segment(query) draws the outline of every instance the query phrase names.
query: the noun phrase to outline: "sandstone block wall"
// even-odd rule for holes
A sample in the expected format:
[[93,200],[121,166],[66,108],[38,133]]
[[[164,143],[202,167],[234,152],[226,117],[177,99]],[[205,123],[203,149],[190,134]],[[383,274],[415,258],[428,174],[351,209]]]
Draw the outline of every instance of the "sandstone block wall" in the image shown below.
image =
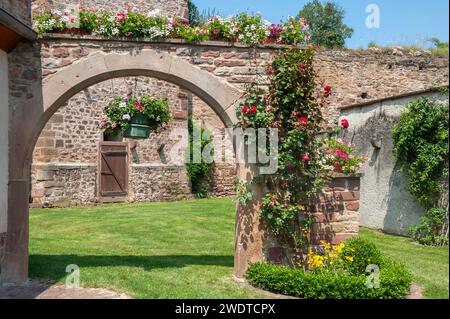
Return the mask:
[[[172,112],[173,118],[168,128],[157,134],[152,133],[149,139],[137,141],[136,146],[131,149],[129,156],[129,201],[150,201],[184,199],[192,197],[185,167],[171,164],[170,150],[178,140],[171,137],[171,130],[177,128],[187,129],[188,112],[192,112],[194,120],[201,126],[211,129],[224,129],[224,125],[210,107],[193,94],[169,82],[146,77],[129,77],[109,80],[90,87],[74,96],[52,116],[42,132],[35,146],[32,185],[31,201],[36,206],[66,206],[96,203],[100,200],[97,196],[98,145],[103,139],[103,134],[98,128],[99,118],[105,105],[116,96],[145,92],[151,96],[167,98]],[[213,196],[227,196],[233,194],[232,180],[235,169],[234,163],[218,163],[214,168],[212,174],[212,187],[211,192]]]
[[[380,50],[352,50],[348,49],[332,50],[317,50],[314,63],[320,80],[333,88],[333,94],[330,99],[330,104],[325,107],[323,112],[327,122],[331,124],[337,121],[341,108],[350,105],[372,101],[383,98],[448,84],[448,59],[441,57],[433,57],[425,52],[401,50],[396,48]],[[90,36],[72,37],[65,35],[50,35],[42,41],[42,73],[45,78],[81,58],[86,58],[98,52],[132,53],[136,50],[153,49],[167,52],[187,61],[198,68],[213,74],[239,89],[243,90],[247,84],[257,79],[263,88],[270,82],[265,73],[265,68],[277,50],[287,48],[274,45],[254,49],[240,44],[234,45],[216,41],[212,41],[201,44],[190,44],[179,40],[158,42],[124,41],[103,41],[99,38]]]
[[[313,247],[320,245],[321,240],[335,245],[349,238],[358,236],[359,230],[360,189],[360,175],[351,176],[339,175],[334,178],[323,190],[323,192],[316,195],[313,200],[313,204],[311,208],[314,218],[310,239],[310,243]],[[264,258],[269,261],[277,263],[284,263],[286,260],[286,252],[284,248],[277,244],[275,240],[267,239],[263,249]]]

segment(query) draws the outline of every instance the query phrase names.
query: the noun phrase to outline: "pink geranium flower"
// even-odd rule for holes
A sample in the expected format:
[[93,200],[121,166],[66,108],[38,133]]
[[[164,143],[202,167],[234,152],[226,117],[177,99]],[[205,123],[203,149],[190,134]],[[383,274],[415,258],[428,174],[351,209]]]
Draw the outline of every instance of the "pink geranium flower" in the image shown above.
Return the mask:
[[301,157],[301,160],[304,161],[310,161],[311,159],[309,156],[305,155]]

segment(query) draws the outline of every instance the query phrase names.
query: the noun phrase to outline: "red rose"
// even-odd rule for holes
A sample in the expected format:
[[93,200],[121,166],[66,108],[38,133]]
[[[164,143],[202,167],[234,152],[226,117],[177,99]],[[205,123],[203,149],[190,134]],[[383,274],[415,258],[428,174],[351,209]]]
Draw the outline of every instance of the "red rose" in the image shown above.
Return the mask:
[[137,100],[135,103],[135,105],[138,109],[140,111],[144,110],[143,109],[143,108]]
[[220,30],[216,29],[213,30],[214,35],[218,35],[220,32]]
[[310,161],[311,159],[309,156],[305,155],[306,156],[302,156],[301,159],[301,160],[306,161]]
[[250,110],[252,114],[253,113],[256,113],[257,111],[256,107],[255,106],[251,106]]
[[249,109],[248,106],[246,106],[242,108],[242,113],[244,113],[244,114],[248,112]]
[[327,92],[330,92],[332,88],[329,86],[325,86],[324,90]]
[[349,123],[347,119],[342,119],[341,121],[341,125],[344,126],[342,127],[346,129],[349,128]]
[[305,117],[300,117],[299,120],[300,123],[306,126],[308,123],[308,119]]

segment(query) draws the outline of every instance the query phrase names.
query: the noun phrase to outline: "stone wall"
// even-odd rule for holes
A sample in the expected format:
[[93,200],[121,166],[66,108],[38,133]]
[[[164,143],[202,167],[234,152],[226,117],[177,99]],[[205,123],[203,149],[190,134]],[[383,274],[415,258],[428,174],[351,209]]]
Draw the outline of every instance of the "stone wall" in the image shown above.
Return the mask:
[[[314,213],[314,222],[310,238],[311,247],[319,246],[321,239],[335,244],[348,238],[357,236],[359,232],[359,226],[360,174],[351,176],[345,175],[337,175],[324,187],[323,192],[314,195],[310,208]],[[264,260],[276,263],[285,263],[291,261],[287,258],[290,252],[271,235],[265,231],[265,226],[261,222],[259,212],[262,197],[269,191],[266,186],[259,183],[250,183],[247,188],[253,192],[252,200],[245,205],[237,204],[236,235],[236,250],[234,262],[236,277],[243,278],[249,264]],[[240,165],[238,173],[241,180],[250,175],[255,177],[259,175],[257,167],[253,165]]]
[[[382,50],[352,50],[348,49],[334,50],[319,50],[315,57],[315,67],[320,79],[333,88],[333,95],[323,112],[329,124],[336,122],[341,108],[355,104],[448,84],[448,59],[441,57],[432,57],[428,52],[404,51],[395,48]],[[136,50],[147,49],[154,49],[170,53],[193,64],[202,70],[212,73],[235,87],[242,89],[257,78],[263,87],[270,81],[265,74],[265,68],[272,59],[275,51],[286,47],[271,45],[254,49],[241,44],[232,44],[215,41],[211,41],[200,44],[192,44],[179,40],[170,40],[157,43],[137,41],[104,41],[96,37],[76,37],[64,35],[50,35],[42,41],[42,64],[44,77],[52,74],[81,58],[86,58],[101,51],[105,52],[132,53]]]
[[[173,166],[170,151],[178,139],[171,137],[171,130],[175,128],[187,129],[187,121],[189,108],[200,125],[211,129],[218,128],[224,129],[224,125],[210,107],[193,94],[173,84],[157,79],[145,77],[129,77],[112,79],[92,86],[77,94],[54,114],[43,130],[36,144],[33,158],[34,162],[32,180],[32,202],[34,206],[65,206],[95,203],[99,201],[97,194],[97,175],[98,145],[103,139],[103,134],[98,128],[100,116],[104,106],[116,96],[145,92],[155,97],[167,97],[173,118],[167,129],[157,134],[152,133],[149,139],[137,141],[130,152],[129,171],[129,201],[151,201],[181,199],[191,197],[190,187],[184,166]],[[214,167],[212,185],[212,196],[225,196],[233,193],[232,180],[235,165],[221,163]]]
[[[310,241],[312,247],[320,246],[322,240],[335,245],[349,238],[358,236],[359,230],[360,189],[360,175],[351,176],[337,175],[323,190],[323,192],[318,194],[314,197],[311,212],[313,213],[314,221],[311,232]],[[286,255],[286,251],[276,243],[276,240],[269,239],[263,250],[264,258],[270,261],[280,263],[285,262]]]
[[386,99],[375,103],[371,103],[342,110],[341,115],[349,120],[350,126],[347,137],[369,158],[360,171],[364,174],[361,180],[361,197],[360,220],[361,225],[393,234],[407,235],[409,227],[419,223],[420,217],[424,214],[424,210],[416,199],[407,190],[408,179],[405,173],[401,171],[399,166],[394,157],[393,150],[392,129],[397,122],[401,112],[409,102],[413,101],[422,96],[448,101],[448,98],[439,93],[421,92],[410,96]]
[[188,180],[185,166],[155,165],[142,165],[136,164],[131,166],[130,175],[130,201],[134,202],[157,201],[169,201],[180,200],[189,198],[193,198]]
[[188,0],[136,0],[132,1],[126,0],[116,0],[112,1],[106,0],[33,0],[33,12],[34,14],[45,7],[63,10],[69,6],[73,7],[78,6],[82,9],[101,11],[105,10],[115,12],[121,12],[128,6],[134,7],[138,11],[145,13],[156,10],[160,10],[160,14],[169,17],[175,17],[188,18]]
[[[382,50],[318,50],[315,59],[315,67],[321,80],[334,88],[331,103],[323,111],[329,124],[336,123],[342,107],[359,103],[448,83],[448,60],[441,58],[433,58],[425,52],[408,52],[397,49]],[[153,42],[123,41],[105,41],[95,37],[68,37],[64,35],[52,35],[48,38],[41,40],[42,66],[43,79],[80,59],[84,59],[101,51],[133,54],[134,50],[151,49],[168,52],[196,66],[201,70],[211,73],[239,89],[244,89],[245,85],[259,78],[262,86],[267,85],[269,81],[265,75],[265,67],[271,60],[276,49],[283,48],[278,46],[269,46],[255,49],[242,45],[235,45],[219,42],[209,42],[199,45],[189,44],[179,40],[173,40],[157,43]],[[133,87],[132,78],[120,83],[116,80],[106,81],[102,87],[95,86],[77,95],[70,100],[65,120],[58,111],[44,130],[38,143],[34,159],[41,163],[53,161],[52,156],[60,161],[87,163],[94,164],[99,137],[95,120],[99,114],[99,105],[105,102],[103,97],[111,95],[111,90],[123,93]],[[178,92],[171,95],[175,118],[181,121],[185,118],[189,95],[195,120],[211,130],[224,130],[223,124],[211,108],[197,97],[179,89],[171,88]],[[221,163],[215,166],[213,173],[213,192],[217,195],[228,195],[232,193],[232,180],[235,174],[234,165]],[[132,157],[134,164],[165,163],[157,151],[157,144],[152,142],[162,143],[167,137],[160,136],[148,140],[149,146],[142,142]],[[161,81],[153,80],[152,85],[170,90],[171,84]],[[81,113],[84,119],[81,124],[75,120],[76,116],[70,112]],[[225,140],[225,132],[214,134]],[[82,106],[87,100],[91,101],[88,108]],[[227,148],[222,152],[229,152],[231,148]],[[87,143],[81,142],[85,139],[91,141]],[[50,133],[48,126],[52,128]]]
[[7,189],[8,181],[8,137],[9,115],[8,96],[9,92],[8,83],[8,58],[6,52],[0,50],[0,233],[6,232],[7,224],[7,203],[8,193]]
[[30,7],[31,5],[30,0],[4,0],[0,1],[0,8],[3,9],[8,12],[23,23],[27,25],[31,26],[31,14]]

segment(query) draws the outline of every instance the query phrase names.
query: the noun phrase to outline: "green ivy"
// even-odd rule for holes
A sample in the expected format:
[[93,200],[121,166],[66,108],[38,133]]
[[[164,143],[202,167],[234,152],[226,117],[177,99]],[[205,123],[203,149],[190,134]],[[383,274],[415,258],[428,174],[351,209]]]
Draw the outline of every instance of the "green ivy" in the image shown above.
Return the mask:
[[444,213],[437,222],[435,208],[439,208],[439,198],[443,188],[443,177],[448,176],[448,137],[449,124],[448,119],[449,113],[448,102],[444,103],[430,98],[423,97],[408,104],[405,111],[401,115],[399,121],[393,129],[394,153],[402,168],[409,175],[408,189],[414,195],[427,211],[419,226],[411,228],[411,234],[414,239],[422,243],[429,244],[444,243],[442,237],[448,230],[448,216]]
[[[194,122],[191,115],[188,120],[189,140],[189,157],[186,165],[188,177],[190,181],[194,195],[201,198],[207,197],[211,187],[211,173],[214,163],[208,163],[202,157],[201,162],[197,163],[193,162],[194,156],[194,150],[201,150],[202,155],[206,146],[212,142],[212,135],[210,131],[204,128],[199,128]],[[194,135],[202,137],[198,140],[194,139]]]

